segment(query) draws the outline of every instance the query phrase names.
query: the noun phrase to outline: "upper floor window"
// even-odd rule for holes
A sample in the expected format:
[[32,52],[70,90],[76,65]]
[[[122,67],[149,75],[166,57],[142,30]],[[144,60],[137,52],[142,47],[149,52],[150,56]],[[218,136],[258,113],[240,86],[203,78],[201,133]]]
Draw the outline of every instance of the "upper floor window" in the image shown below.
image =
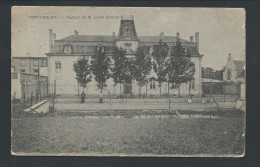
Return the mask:
[[34,69],[34,72],[37,73],[40,71],[38,69]]
[[27,71],[24,69],[20,69],[20,71],[21,73],[25,73]]
[[42,64],[40,64],[44,67],[48,66],[47,65],[47,59],[42,59]]
[[55,64],[55,72],[61,72],[61,62],[60,61],[56,61]]
[[39,62],[39,60],[33,60],[33,64],[34,66],[38,66]]
[[68,44],[64,45],[64,53],[65,53],[67,54],[72,53],[72,45]]
[[194,62],[190,68],[190,72],[195,72],[195,65]]
[[21,60],[20,64],[21,62],[21,65],[26,65],[26,64],[25,60]]

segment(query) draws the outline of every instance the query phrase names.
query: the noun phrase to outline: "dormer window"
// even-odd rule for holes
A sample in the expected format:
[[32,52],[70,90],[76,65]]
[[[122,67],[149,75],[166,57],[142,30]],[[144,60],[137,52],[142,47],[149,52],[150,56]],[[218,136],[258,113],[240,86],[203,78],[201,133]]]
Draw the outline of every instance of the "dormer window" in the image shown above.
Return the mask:
[[72,45],[71,44],[67,44],[65,45],[64,46],[64,53],[67,54],[72,53]]

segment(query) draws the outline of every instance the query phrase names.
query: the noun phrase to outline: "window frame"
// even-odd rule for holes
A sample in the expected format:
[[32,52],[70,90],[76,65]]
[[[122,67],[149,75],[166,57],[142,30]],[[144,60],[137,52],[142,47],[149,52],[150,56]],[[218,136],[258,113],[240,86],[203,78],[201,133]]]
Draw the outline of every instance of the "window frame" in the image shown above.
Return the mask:
[[150,89],[155,90],[156,89],[156,85],[155,81],[150,81]]
[[[61,61],[55,61],[55,72],[57,73],[61,72]],[[58,65],[60,66],[57,66]],[[58,68],[57,69],[57,67],[58,67]]]
[[22,66],[26,66],[26,63],[24,59],[21,59],[20,64]]
[[193,81],[189,82],[189,88],[190,90],[194,90],[195,88],[195,83],[196,82]]

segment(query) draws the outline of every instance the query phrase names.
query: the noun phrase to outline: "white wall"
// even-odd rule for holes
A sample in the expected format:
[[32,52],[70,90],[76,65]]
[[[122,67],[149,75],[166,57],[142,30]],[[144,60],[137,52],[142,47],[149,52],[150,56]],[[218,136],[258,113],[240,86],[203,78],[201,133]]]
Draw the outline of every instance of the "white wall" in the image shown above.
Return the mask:
[[[76,80],[76,75],[73,69],[73,63],[78,60],[79,56],[72,56],[69,55],[65,56],[48,56],[48,66],[49,88],[49,93],[52,93],[52,85],[56,79],[56,94],[61,94],[78,95],[78,84]],[[201,57],[191,57],[191,61],[195,63],[195,71],[194,75],[195,89],[190,89],[190,93],[195,95],[199,95],[202,93],[201,90]],[[103,94],[106,95],[110,90],[110,94],[120,94],[120,84],[114,85],[114,81],[111,77],[107,82],[107,87],[103,89]],[[100,91],[96,86],[97,84],[94,79],[94,77],[92,74],[92,82],[88,83],[85,91],[87,94],[98,95]],[[160,90],[157,82],[155,89],[150,89],[150,83],[148,83],[147,88],[147,93],[150,94],[159,95]],[[182,84],[181,87],[180,93],[187,95],[189,92],[189,84]],[[132,93],[139,94],[139,86],[133,81],[132,89]],[[162,94],[168,93],[168,84],[163,82],[161,89]],[[55,72],[55,64],[56,60],[61,62],[61,72]],[[170,93],[178,95],[178,89],[170,89]],[[145,94],[146,92],[146,86],[143,86],[140,93]],[[121,93],[123,93],[123,83],[121,86]],[[79,93],[83,92],[81,86],[79,89]],[[88,57],[90,63],[92,57]],[[155,74],[150,74],[153,75]]]
[[20,77],[20,73],[17,73],[17,79],[11,79],[11,96],[15,96],[16,98],[21,99],[21,88]]

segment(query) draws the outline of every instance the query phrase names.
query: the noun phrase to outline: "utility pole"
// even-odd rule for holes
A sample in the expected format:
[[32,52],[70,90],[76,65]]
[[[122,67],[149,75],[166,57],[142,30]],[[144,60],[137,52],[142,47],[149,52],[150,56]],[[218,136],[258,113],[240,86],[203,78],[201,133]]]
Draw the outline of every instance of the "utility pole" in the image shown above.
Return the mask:
[[38,69],[37,82],[37,100],[39,103],[40,96],[39,98],[40,92],[40,71],[39,58],[39,46],[37,47],[38,55],[37,53],[38,59]]
[[30,53],[27,53],[27,57],[29,58],[29,74],[32,74],[31,65],[31,58]]
[[39,62],[40,64],[39,58],[40,60],[39,55],[39,45],[37,48],[38,53],[37,57],[38,55],[38,72],[37,81],[38,79],[37,86],[37,99],[39,103],[40,98],[39,94],[40,96],[40,86],[39,88],[40,84],[39,86],[40,81],[39,80],[40,70],[40,66]]
[[212,80],[209,81],[211,81],[210,84],[210,98],[212,98]]

